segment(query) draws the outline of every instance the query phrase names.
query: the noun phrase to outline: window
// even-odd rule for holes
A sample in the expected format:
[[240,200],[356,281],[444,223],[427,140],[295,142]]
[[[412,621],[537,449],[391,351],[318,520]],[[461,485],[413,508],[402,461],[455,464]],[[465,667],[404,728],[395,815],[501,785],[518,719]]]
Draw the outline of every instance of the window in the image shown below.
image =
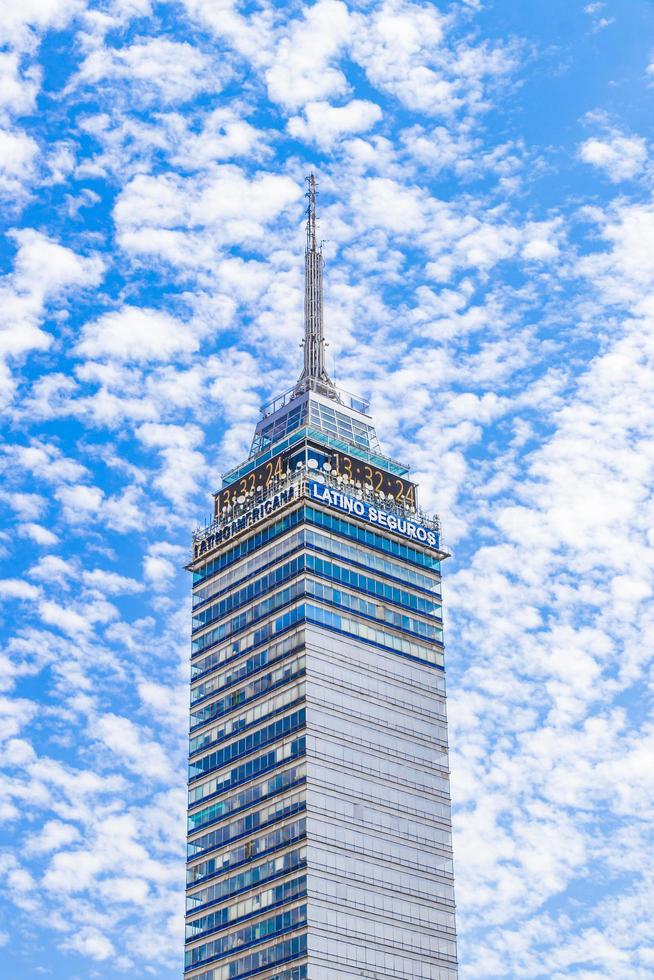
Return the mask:
[[[185,958],[185,967],[190,967],[202,962],[228,955],[240,947],[252,944],[266,939],[271,936],[292,930],[307,923],[307,910],[305,905],[275,915],[260,921],[253,925],[243,927],[225,936],[218,938],[187,951]],[[260,955],[265,955],[271,951],[260,951]]]

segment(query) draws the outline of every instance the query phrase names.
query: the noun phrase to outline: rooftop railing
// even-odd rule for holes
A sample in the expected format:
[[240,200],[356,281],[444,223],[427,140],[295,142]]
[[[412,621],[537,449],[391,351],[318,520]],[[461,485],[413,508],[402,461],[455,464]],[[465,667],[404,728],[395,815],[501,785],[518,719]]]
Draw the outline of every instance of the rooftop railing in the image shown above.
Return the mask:
[[330,397],[344,405],[363,414],[368,414],[369,402],[368,400],[339,388],[329,389],[323,384],[313,379],[309,379],[301,382],[297,385],[263,405],[261,409],[262,418],[266,418],[276,413],[295,398],[300,396],[306,392],[311,391]]

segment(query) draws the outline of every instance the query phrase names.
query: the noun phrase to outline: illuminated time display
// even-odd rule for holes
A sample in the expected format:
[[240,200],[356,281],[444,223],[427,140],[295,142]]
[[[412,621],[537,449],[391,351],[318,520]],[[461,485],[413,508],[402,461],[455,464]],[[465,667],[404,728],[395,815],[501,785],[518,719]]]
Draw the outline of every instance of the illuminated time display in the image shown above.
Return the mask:
[[296,469],[298,465],[307,465],[310,470],[314,467],[322,467],[327,463],[333,475],[354,483],[391,497],[402,505],[416,507],[416,485],[391,473],[348,454],[306,444],[277,455],[222,489],[215,497],[215,515],[220,515],[224,509],[233,507],[240,499],[258,491],[267,489],[278,480]]
[[231,507],[237,502],[238,498],[256,491],[260,488],[267,489],[273,481],[282,477],[287,471],[291,452],[285,452],[275,456],[252,471],[220,491],[215,497],[215,515],[219,515],[225,507]]
[[416,507],[416,485],[410,482],[352,456],[338,452],[331,452],[330,457],[333,472],[356,483],[361,483],[362,487],[370,487],[376,492],[382,492],[390,496],[399,503],[412,507]]

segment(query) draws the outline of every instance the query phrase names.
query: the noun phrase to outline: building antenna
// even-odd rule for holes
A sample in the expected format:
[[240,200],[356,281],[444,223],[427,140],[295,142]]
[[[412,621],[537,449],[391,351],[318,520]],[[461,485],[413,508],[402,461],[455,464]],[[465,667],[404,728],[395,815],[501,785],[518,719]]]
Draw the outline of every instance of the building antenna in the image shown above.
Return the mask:
[[309,390],[314,390],[335,398],[337,393],[325,367],[325,346],[323,319],[323,264],[322,245],[317,245],[316,186],[315,174],[311,173],[306,179],[308,186],[306,196],[309,201],[307,210],[305,264],[304,337],[304,367],[296,389],[296,394]]

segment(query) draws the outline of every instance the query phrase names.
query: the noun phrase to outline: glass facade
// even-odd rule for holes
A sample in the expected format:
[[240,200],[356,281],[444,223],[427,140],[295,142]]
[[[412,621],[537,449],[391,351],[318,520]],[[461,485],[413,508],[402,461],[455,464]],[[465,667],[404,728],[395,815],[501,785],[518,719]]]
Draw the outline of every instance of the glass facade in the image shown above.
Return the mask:
[[357,410],[351,400],[346,404],[312,392],[293,399],[290,403],[283,404],[281,408],[267,416],[257,426],[250,454],[254,457],[282,442],[285,438],[304,427],[310,427],[313,433],[355,446],[361,450],[378,453],[380,449],[375,429],[370,418],[361,410]]
[[[403,521],[404,535],[379,525],[382,505],[419,524],[425,516],[330,474],[302,472],[284,475],[294,494],[275,512],[275,485],[263,491],[266,517],[196,557],[189,566],[193,576],[186,953],[185,974],[189,980],[335,980],[351,978],[455,980],[457,975],[444,669],[440,547],[419,543]],[[369,449],[374,443],[369,419],[310,396],[267,422],[260,433],[273,440],[307,420]],[[340,490],[334,505],[311,500],[310,476]],[[354,504],[368,493],[365,516],[339,511],[343,491]],[[242,511],[262,501],[241,500]]]

